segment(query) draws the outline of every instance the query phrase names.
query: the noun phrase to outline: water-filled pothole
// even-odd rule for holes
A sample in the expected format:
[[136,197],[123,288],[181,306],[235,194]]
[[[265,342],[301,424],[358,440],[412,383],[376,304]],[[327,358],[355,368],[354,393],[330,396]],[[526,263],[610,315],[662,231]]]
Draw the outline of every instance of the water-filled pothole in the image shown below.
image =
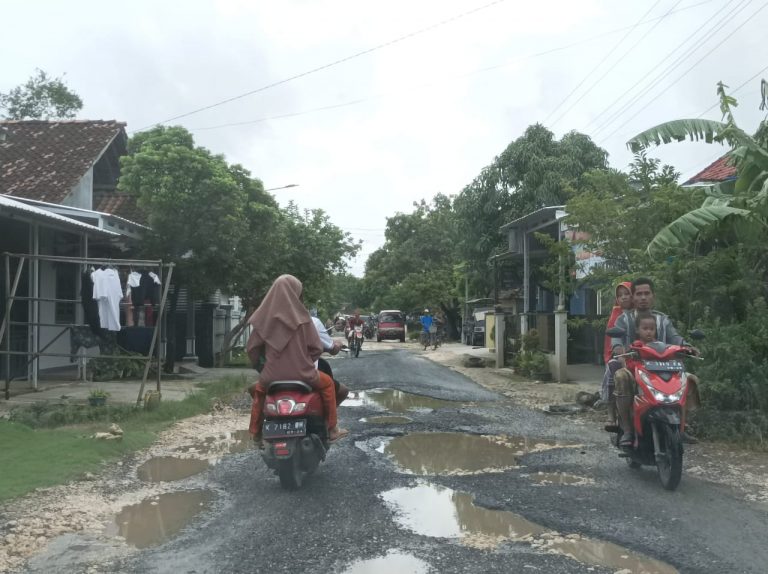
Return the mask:
[[460,406],[457,402],[433,398],[426,396],[413,394],[394,389],[374,389],[365,391],[350,392],[349,396],[341,405],[348,407],[364,407],[384,409],[392,412],[401,413],[412,411],[437,410],[435,409]]
[[159,544],[175,535],[190,521],[198,514],[206,508],[212,498],[211,492],[202,490],[187,491],[162,494],[156,497],[146,499],[140,503],[124,507],[115,518],[113,523],[107,530],[108,534],[122,536],[127,543],[139,548],[145,548]]
[[530,439],[523,437],[506,437],[474,435],[457,433],[414,433],[392,439],[384,448],[385,453],[391,455],[398,466],[407,471],[421,475],[448,474],[470,474],[502,471],[517,466],[519,457],[528,453],[567,445],[544,439]]
[[389,574],[393,573],[404,574],[426,574],[429,570],[429,564],[426,562],[412,555],[390,550],[384,557],[358,561],[352,564],[348,569],[344,570],[342,574]]
[[590,478],[565,473],[557,472],[547,473],[549,472],[539,472],[535,474],[528,475],[528,478],[538,485],[582,485],[593,484],[594,480]]
[[413,419],[403,416],[375,416],[373,417],[367,417],[360,419],[360,422],[375,424],[408,424],[413,422]]
[[137,474],[140,480],[151,482],[159,482],[180,480],[194,475],[204,471],[209,468],[209,462],[205,460],[190,458],[162,457],[155,457],[150,459],[137,468]]
[[485,509],[474,505],[471,495],[435,485],[421,483],[415,487],[394,489],[379,495],[395,511],[400,525],[418,534],[431,537],[458,538],[468,545],[480,548],[494,548],[506,540],[528,543],[547,552],[565,555],[585,564],[617,570],[627,570],[634,573],[657,574],[676,574],[677,570],[671,566],[609,542],[584,538],[575,534],[561,535],[511,512]]

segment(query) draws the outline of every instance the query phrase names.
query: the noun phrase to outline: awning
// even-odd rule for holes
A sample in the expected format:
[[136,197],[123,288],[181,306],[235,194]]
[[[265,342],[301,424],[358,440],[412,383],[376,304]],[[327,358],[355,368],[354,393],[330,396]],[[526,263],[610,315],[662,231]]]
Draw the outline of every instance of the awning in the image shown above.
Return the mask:
[[0,213],[19,214],[25,219],[30,220],[41,220],[53,226],[70,229],[78,230],[84,233],[114,237],[119,237],[118,233],[108,231],[86,223],[57,214],[16,200],[7,195],[0,195]]

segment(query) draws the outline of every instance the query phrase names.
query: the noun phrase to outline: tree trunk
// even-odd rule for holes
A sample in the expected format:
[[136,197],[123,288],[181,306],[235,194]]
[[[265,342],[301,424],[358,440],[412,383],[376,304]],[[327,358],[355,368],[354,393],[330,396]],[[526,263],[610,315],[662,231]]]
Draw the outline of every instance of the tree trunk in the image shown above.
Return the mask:
[[179,284],[174,284],[174,289],[170,296],[169,312],[167,316],[167,327],[166,358],[164,367],[165,373],[173,373],[175,364],[176,346],[176,313],[178,305],[179,288]]
[[448,335],[451,340],[456,340],[459,338],[460,330],[460,326],[458,326],[459,318],[459,311],[458,306],[448,307],[441,303],[441,307],[445,314],[448,328]]
[[219,356],[219,367],[224,367],[225,358],[233,346],[232,342],[241,334],[248,324],[248,320],[252,314],[253,310],[249,309],[240,320],[225,336]]

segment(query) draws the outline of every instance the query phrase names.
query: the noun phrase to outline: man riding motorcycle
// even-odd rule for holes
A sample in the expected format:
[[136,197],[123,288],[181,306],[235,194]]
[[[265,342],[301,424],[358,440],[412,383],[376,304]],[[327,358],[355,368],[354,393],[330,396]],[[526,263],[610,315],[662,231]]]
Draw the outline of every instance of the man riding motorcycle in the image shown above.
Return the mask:
[[[360,316],[360,309],[354,311],[354,315],[350,317],[347,322],[347,333],[346,335],[349,342],[351,343],[351,339],[354,335],[354,330],[356,326],[360,326],[364,328],[365,322]],[[360,346],[362,347],[362,341]]]
[[[656,321],[656,338],[667,345],[677,345],[689,348],[694,356],[698,356],[700,351],[691,345],[678,333],[669,317],[661,312],[652,309],[655,301],[652,280],[642,277],[632,282],[631,291],[635,309],[626,310],[616,321],[615,327],[624,331],[624,337],[612,339],[611,344],[614,355],[623,354],[629,349],[637,331],[636,320],[638,313],[652,313]],[[616,400],[619,423],[622,430],[619,446],[631,446],[634,442],[634,432],[632,426],[632,413],[634,397],[637,391],[634,374],[625,368],[620,368],[614,375]],[[698,377],[688,373],[687,377],[690,399],[687,404],[698,406]],[[693,442],[693,438],[683,432],[684,441]]]

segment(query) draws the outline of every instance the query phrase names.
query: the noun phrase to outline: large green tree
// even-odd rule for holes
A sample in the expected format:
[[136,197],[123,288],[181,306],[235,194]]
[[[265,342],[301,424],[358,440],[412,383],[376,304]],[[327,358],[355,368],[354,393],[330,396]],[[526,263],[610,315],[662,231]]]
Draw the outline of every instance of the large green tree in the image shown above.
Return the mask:
[[529,127],[522,136],[515,140],[461,192],[454,202],[457,221],[460,258],[467,263],[466,269],[470,277],[474,294],[481,296],[491,292],[493,275],[489,272],[487,260],[505,241],[498,229],[506,223],[542,207],[565,204],[569,190],[581,190],[583,175],[593,169],[605,169],[607,154],[586,135],[576,132],[567,133],[559,140],[544,126],[536,124]]
[[24,84],[16,87],[5,93],[0,93],[0,108],[4,110],[4,118],[14,120],[37,119],[72,119],[82,109],[83,103],[80,97],[65,85],[62,77],[54,78],[49,77],[44,71],[38,69],[34,75]]

